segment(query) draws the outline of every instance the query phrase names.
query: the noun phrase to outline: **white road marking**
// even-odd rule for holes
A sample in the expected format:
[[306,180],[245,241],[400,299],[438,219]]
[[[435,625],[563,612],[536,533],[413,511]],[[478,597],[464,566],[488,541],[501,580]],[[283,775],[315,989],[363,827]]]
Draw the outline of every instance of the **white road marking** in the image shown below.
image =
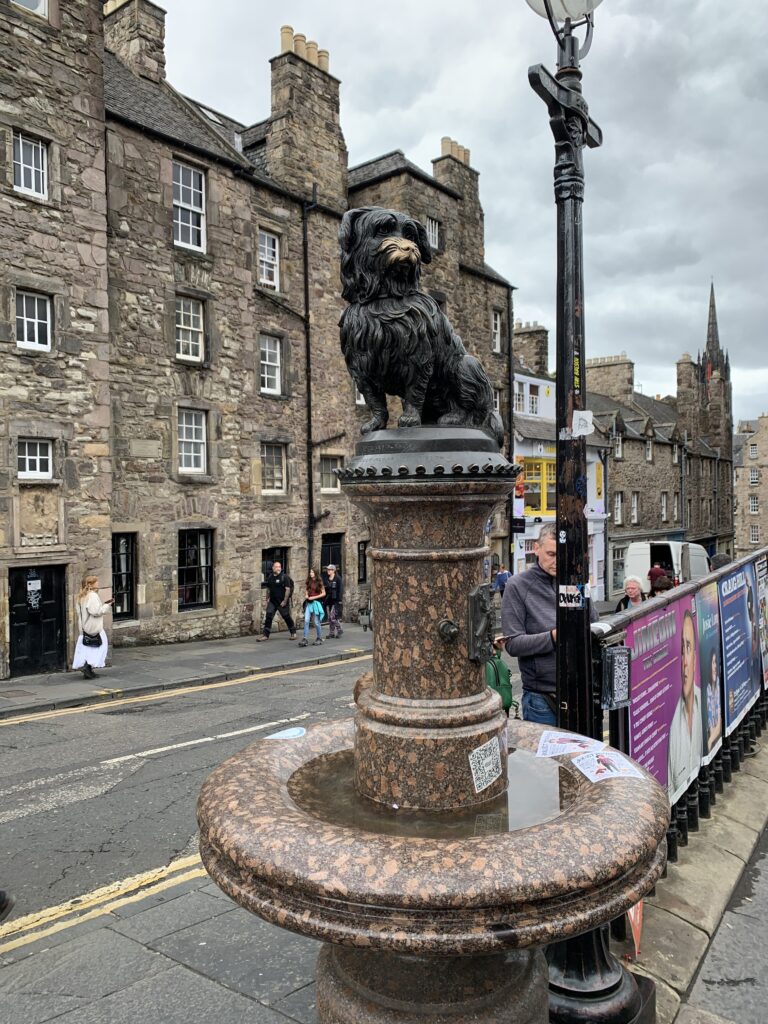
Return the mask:
[[104,766],[122,763],[135,759],[144,758],[158,754],[169,752],[174,750],[256,732],[278,725],[300,721],[310,717],[309,712],[294,717],[282,719],[234,731],[199,738],[174,744],[142,751],[107,760],[100,762]]

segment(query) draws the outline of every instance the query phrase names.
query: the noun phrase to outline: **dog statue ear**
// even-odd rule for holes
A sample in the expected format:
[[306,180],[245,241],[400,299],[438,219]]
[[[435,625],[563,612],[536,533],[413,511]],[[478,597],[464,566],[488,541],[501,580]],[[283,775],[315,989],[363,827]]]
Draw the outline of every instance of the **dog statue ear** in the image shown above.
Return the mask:
[[342,252],[348,252],[353,245],[355,240],[355,230],[357,222],[362,215],[372,211],[376,207],[364,207],[348,210],[343,216],[339,232],[339,240]]
[[419,221],[413,220],[417,230],[418,247],[420,251],[422,264],[429,264],[432,259],[432,251],[425,228]]

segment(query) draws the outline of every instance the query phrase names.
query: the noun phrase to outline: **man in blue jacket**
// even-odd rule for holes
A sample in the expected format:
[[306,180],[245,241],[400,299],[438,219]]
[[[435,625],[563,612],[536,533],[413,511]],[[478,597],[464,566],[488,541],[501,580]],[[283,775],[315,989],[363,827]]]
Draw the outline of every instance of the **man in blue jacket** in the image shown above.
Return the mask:
[[[538,561],[527,571],[514,576],[506,583],[502,605],[502,633],[506,637],[505,648],[510,655],[518,658],[523,688],[522,706],[524,720],[547,725],[556,725],[556,654],[557,588],[556,573],[557,551],[555,523],[546,523],[541,528],[533,549]],[[597,620],[597,614],[590,601],[590,621]]]

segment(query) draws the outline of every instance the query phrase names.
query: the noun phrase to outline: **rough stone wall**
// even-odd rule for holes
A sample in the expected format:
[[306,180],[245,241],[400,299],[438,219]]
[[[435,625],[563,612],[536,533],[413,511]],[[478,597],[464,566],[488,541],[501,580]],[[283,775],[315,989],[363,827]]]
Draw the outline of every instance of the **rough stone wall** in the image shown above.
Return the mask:
[[[673,445],[655,441],[653,447],[653,462],[647,462],[645,441],[624,436],[622,459],[617,459],[612,454],[609,459],[608,482],[609,492],[607,510],[613,517],[615,493],[620,490],[623,494],[623,523],[619,527],[612,518],[610,528],[610,540],[616,541],[622,538],[629,540],[639,540],[653,536],[661,536],[678,531],[682,528],[681,519],[673,520],[674,494],[681,491],[680,466],[673,463]],[[631,524],[631,493],[638,490],[640,497],[638,524]],[[667,492],[667,522],[663,521],[661,515],[661,492]]]
[[[66,564],[68,659],[74,643],[73,599],[84,571],[93,571],[109,582],[109,514],[112,483],[109,386],[110,356],[108,325],[102,58],[103,46],[101,1],[70,0],[60,5],[51,2],[49,21],[11,4],[0,5],[0,90],[4,98],[0,112],[0,345],[3,387],[0,392],[0,629],[0,676],[8,675],[8,567]],[[21,350],[16,347],[15,294],[20,287],[49,296],[54,316],[51,352]],[[14,127],[47,143],[48,199],[37,199],[19,194],[13,187],[12,136]],[[36,437],[53,441],[53,480],[38,484],[19,481],[15,472],[18,437]]]
[[[734,557],[739,558],[751,552],[768,546],[768,529],[766,515],[768,508],[768,415],[763,415],[757,420],[756,431],[747,437],[743,449],[742,464],[735,469],[734,501],[735,511],[735,544]],[[758,513],[750,512],[750,495],[758,498]],[[750,529],[753,525],[758,527],[758,542],[752,542],[750,535]],[[758,483],[752,484],[750,475],[751,470],[757,470]],[[750,447],[753,444],[757,445],[756,457],[750,457]]]
[[460,261],[482,269],[485,259],[484,232],[484,214],[479,197],[479,173],[453,155],[446,155],[433,160],[433,172],[435,179],[459,193],[462,197],[459,203],[459,247]]
[[634,363],[623,353],[618,356],[591,358],[586,360],[586,381],[587,391],[593,391],[610,397],[621,402],[628,402],[634,391]]
[[165,79],[165,55],[164,48],[165,26],[165,11],[148,0],[109,0],[105,5],[105,41],[107,48],[138,74],[154,81]]
[[266,149],[267,168],[271,176],[286,187],[306,196],[311,196],[313,184],[317,183],[319,202],[338,210],[346,209],[347,169],[347,152],[340,123],[339,100],[339,82],[334,77],[290,51],[272,59],[272,114],[267,134]]
[[[306,519],[305,372],[302,323],[301,228],[299,209],[218,167],[197,162],[206,175],[207,251],[203,254],[174,246],[172,231],[172,164],[175,150],[123,126],[111,125],[109,135],[110,224],[115,228],[110,247],[110,308],[113,337],[113,382],[117,475],[113,513],[116,531],[138,533],[141,590],[138,620],[116,626],[122,640],[156,641],[239,634],[249,628],[254,606],[260,603],[261,548],[284,544],[292,548],[291,569],[302,562],[300,544]],[[215,530],[215,607],[177,610],[178,530],[195,527]],[[208,420],[208,472],[199,476],[178,473],[176,427],[178,406],[202,409]],[[175,296],[196,297],[205,303],[207,352],[203,364],[181,363],[175,353]],[[257,287],[254,250],[260,226],[279,234],[284,263],[279,300]],[[268,398],[260,393],[259,333],[282,337],[286,358],[285,397]],[[288,444],[286,495],[261,495],[261,441]]]
[[514,325],[513,348],[514,354],[522,363],[536,374],[548,374],[548,330],[535,322],[531,323],[516,321]]

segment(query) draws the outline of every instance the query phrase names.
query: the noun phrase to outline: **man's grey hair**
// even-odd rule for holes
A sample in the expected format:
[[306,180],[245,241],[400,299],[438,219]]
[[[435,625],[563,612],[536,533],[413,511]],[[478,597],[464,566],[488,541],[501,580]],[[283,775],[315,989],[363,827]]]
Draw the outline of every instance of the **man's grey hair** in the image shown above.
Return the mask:
[[554,540],[556,537],[556,522],[547,522],[540,529],[535,543],[541,544],[545,540],[550,538]]

